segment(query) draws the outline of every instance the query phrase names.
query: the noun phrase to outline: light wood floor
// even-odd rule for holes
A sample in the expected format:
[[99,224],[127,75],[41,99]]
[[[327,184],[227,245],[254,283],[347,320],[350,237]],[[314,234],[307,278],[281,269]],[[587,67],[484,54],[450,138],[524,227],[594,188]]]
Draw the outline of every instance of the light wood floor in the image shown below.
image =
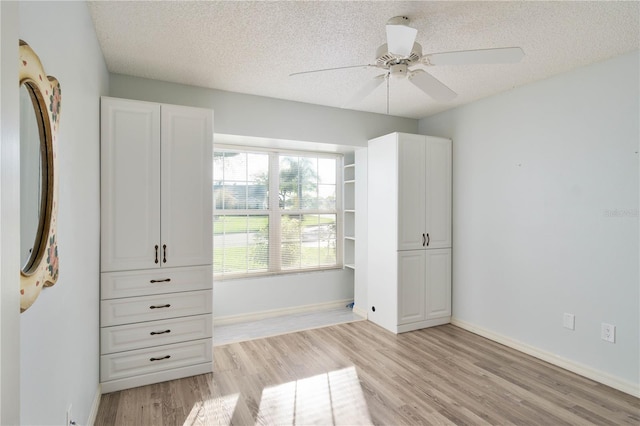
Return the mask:
[[214,373],[102,395],[96,425],[161,425],[204,424],[208,425],[299,424],[380,424],[391,425],[408,424],[581,425],[588,424],[607,425],[640,424],[640,400],[450,325],[425,329],[396,336],[366,321],[351,323],[222,346],[214,348]]

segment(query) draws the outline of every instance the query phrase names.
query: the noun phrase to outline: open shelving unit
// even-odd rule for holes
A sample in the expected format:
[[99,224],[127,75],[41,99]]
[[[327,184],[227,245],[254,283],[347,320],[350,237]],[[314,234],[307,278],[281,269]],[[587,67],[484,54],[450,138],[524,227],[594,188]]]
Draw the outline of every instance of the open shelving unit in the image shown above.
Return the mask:
[[344,239],[344,267],[355,270],[355,247],[356,243],[355,226],[355,187],[356,183],[355,176],[355,160],[353,154],[345,155],[343,173],[343,184]]

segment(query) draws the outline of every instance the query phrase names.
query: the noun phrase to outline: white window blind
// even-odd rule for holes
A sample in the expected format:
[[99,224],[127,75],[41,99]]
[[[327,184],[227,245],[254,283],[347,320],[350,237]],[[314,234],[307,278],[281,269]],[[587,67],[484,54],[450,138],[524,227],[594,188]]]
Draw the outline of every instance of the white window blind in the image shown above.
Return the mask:
[[339,157],[320,154],[282,152],[255,152],[234,148],[214,151],[214,274],[219,277],[320,269],[340,266],[339,209]]

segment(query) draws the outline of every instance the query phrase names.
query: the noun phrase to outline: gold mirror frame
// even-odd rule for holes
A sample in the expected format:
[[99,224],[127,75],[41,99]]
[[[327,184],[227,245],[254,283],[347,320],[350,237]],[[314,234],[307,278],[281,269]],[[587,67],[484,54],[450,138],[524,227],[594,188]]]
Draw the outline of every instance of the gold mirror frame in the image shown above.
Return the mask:
[[39,295],[43,287],[53,286],[56,282],[59,274],[57,239],[57,211],[58,197],[56,148],[58,127],[60,118],[61,97],[60,84],[54,77],[46,75],[39,58],[26,42],[19,40],[19,86],[26,85],[30,95],[38,122],[40,141],[40,162],[42,169],[42,188],[40,212],[33,257],[20,272],[21,278],[21,313],[31,306]]

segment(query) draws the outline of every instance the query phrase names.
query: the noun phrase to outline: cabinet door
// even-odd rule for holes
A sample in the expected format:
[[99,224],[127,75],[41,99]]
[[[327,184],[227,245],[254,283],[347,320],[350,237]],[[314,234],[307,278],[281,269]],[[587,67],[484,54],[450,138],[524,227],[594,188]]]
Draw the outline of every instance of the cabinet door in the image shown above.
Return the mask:
[[422,249],[425,241],[426,204],[425,195],[425,167],[426,149],[425,136],[404,134],[398,134],[398,250],[407,250]]
[[211,110],[196,108],[167,105],[162,105],[162,163],[161,172],[162,194],[161,204],[162,226],[161,230],[162,248],[162,267],[212,264],[212,185],[213,114]]
[[426,269],[425,258],[425,250],[398,251],[398,325],[425,320],[425,273]]
[[109,98],[101,98],[101,267],[102,272],[153,268],[160,265],[156,261],[156,247],[160,242],[160,108],[158,104]]
[[427,137],[426,175],[426,219],[425,231],[428,235],[427,242],[427,248],[446,248],[451,247],[451,167],[451,140]]
[[426,257],[425,268],[426,266],[426,320],[450,316],[451,314],[451,249],[435,249],[433,250],[424,250]]

